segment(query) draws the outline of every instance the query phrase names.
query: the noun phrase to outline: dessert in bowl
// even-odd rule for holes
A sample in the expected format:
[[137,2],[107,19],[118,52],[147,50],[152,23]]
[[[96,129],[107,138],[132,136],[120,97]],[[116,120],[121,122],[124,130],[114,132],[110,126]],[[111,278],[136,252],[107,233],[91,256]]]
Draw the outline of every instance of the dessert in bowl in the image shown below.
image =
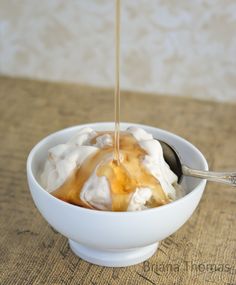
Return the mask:
[[[93,199],[86,200],[91,207],[83,207],[71,204],[60,199],[48,193],[57,186],[61,185],[62,181],[55,185],[48,180],[44,165],[47,160],[48,154],[48,150],[60,144],[65,144],[83,128],[91,128],[94,130],[103,132],[112,131],[114,127],[114,123],[96,123],[92,124],[77,126],[62,130],[47,137],[38,143],[33,149],[29,155],[27,163],[27,173],[30,190],[34,201],[37,207],[43,216],[48,222],[52,226],[59,232],[68,238],[71,249],[80,257],[92,263],[107,266],[126,266],[142,262],[154,254],[158,246],[158,242],[169,236],[181,227],[189,218],[197,206],[200,200],[207,181],[188,177],[184,177],[181,183],[186,192],[184,196],[168,203],[162,203],[160,207],[144,208],[138,208],[135,204],[127,205],[132,210],[124,211],[117,209],[120,211],[110,211],[111,204],[107,203],[101,203],[105,208],[100,208]],[[207,170],[208,168],[206,160],[199,150],[187,141],[173,134],[153,127],[127,123],[121,123],[121,130],[125,130],[129,127],[140,128],[144,130],[155,138],[165,141],[174,146],[182,158],[183,162],[194,168]],[[42,172],[47,179],[42,183]],[[171,196],[173,193],[166,193]]]

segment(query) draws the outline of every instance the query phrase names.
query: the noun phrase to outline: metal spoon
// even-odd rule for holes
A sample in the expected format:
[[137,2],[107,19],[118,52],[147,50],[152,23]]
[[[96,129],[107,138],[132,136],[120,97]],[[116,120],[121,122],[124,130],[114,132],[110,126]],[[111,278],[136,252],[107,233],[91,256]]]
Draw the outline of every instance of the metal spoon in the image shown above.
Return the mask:
[[177,151],[171,146],[165,142],[159,140],[160,143],[163,149],[163,152],[164,158],[167,163],[170,167],[171,170],[176,174],[178,178],[178,182],[182,182],[181,181],[184,175],[198,178],[202,179],[206,179],[210,181],[218,182],[230,185],[236,187],[236,172],[214,172],[198,170],[192,169],[186,165],[182,164],[181,159]]

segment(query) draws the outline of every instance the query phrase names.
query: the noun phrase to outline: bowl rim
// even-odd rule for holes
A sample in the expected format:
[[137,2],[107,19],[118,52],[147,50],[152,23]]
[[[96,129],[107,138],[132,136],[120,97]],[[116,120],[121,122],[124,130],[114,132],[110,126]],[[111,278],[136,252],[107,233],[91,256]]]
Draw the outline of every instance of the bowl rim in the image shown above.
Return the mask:
[[[124,215],[139,215],[143,213],[159,212],[178,204],[185,200],[189,199],[201,188],[205,188],[207,182],[206,179],[199,179],[199,183],[188,193],[182,197],[167,204],[163,205],[159,207],[151,208],[140,211],[126,211],[118,212],[99,210],[85,208],[65,202],[53,196],[42,187],[37,180],[34,175],[32,169],[32,162],[35,155],[37,151],[45,142],[49,140],[53,137],[62,133],[66,131],[70,131],[74,129],[88,127],[96,127],[96,125],[103,126],[114,124],[114,122],[92,122],[90,123],[80,124],[64,128],[52,133],[51,133],[39,141],[31,150],[27,158],[26,166],[26,170],[28,179],[30,178],[40,191],[50,199],[56,200],[60,204],[65,206],[70,207],[79,211],[83,211],[88,214],[95,213],[99,215],[112,215],[117,216]],[[168,131],[149,125],[133,123],[125,122],[120,122],[121,128],[123,124],[124,125],[135,126],[135,127],[155,129],[165,134],[170,135],[174,137],[183,141],[187,144],[197,152],[204,165],[204,170],[208,171],[208,164],[206,159],[199,149],[194,145],[185,139],[180,136]],[[31,188],[30,190],[31,194],[32,194]]]

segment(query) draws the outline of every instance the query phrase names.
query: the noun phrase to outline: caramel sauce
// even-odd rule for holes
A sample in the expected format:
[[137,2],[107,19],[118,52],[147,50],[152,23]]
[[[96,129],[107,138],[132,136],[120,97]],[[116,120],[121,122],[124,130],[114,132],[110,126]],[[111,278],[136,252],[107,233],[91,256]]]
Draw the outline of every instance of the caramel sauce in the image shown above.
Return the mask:
[[[147,187],[151,189],[154,197],[147,207],[156,207],[170,202],[169,198],[165,194],[158,180],[152,175],[149,172],[142,163],[142,160],[147,153],[141,148],[135,138],[130,134],[121,131],[120,136],[120,151],[121,163],[117,163],[112,157],[113,151],[113,146],[107,146],[102,149],[100,149],[94,154],[88,157],[80,167],[74,171],[74,172],[61,187],[52,192],[52,195],[66,202],[88,208],[95,208],[80,199],[81,189],[95,170],[98,177],[105,176],[109,184],[112,201],[112,211],[126,211],[132,194],[138,187]],[[100,132],[96,138],[92,139],[94,144],[97,137],[104,134]],[[109,133],[112,135],[114,145],[114,133]]]
[[131,134],[124,132],[120,133],[120,0],[116,0],[115,21],[115,79],[114,102],[115,125],[114,132],[99,132],[97,136],[90,141],[91,145],[96,144],[97,137],[107,133],[111,135],[113,139],[113,145],[104,147],[103,149],[99,149],[96,153],[88,157],[80,167],[76,169],[63,185],[50,194],[66,202],[88,208],[94,209],[96,208],[86,202],[81,200],[80,195],[84,185],[91,175],[96,171],[96,175],[100,177],[105,176],[109,184],[112,202],[112,211],[126,211],[132,194],[137,188],[146,187],[152,189],[152,199],[148,203],[147,207],[155,207],[171,202],[164,192],[158,180],[148,172],[148,171],[142,164],[142,160],[146,153],[139,145],[135,138]]

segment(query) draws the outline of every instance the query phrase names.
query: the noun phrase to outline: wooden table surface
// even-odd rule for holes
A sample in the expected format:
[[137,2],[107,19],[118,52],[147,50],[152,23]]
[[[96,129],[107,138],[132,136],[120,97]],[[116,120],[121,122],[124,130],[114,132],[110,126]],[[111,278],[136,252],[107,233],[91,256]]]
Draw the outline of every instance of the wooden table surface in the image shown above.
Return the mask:
[[[1,209],[0,218],[1,229],[0,243],[1,247],[0,258],[0,284],[94,284],[155,284],[168,285],[203,284],[236,285],[236,189],[224,185],[209,183],[198,208],[188,222],[177,232],[162,242],[158,251],[148,262],[126,268],[109,268],[92,265],[75,256],[68,247],[67,239],[50,227],[37,210],[31,198],[26,179],[26,158],[32,147],[41,139],[50,133],[66,127],[82,123],[113,120],[113,91],[75,85],[57,84],[10,78],[0,76],[0,169]],[[236,105],[199,101],[191,99],[123,92],[122,97],[122,121],[148,124],[171,131],[187,139],[197,146],[206,156],[212,170],[236,170]]]

